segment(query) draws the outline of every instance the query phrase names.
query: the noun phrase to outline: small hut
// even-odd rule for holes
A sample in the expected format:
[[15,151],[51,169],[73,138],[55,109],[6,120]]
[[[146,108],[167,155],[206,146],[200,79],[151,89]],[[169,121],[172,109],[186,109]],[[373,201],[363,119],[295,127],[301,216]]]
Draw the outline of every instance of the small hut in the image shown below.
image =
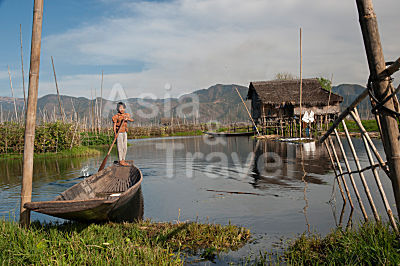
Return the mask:
[[[293,80],[279,80],[255,82],[250,82],[247,98],[251,103],[252,115],[254,120],[265,128],[270,127],[283,127],[288,123],[292,125],[295,120],[300,118],[300,79]],[[302,106],[301,113],[309,112],[314,112],[314,120],[322,126],[323,121],[329,121],[335,118],[340,111],[340,104],[343,100],[343,97],[323,89],[318,79],[303,79],[302,86]]]

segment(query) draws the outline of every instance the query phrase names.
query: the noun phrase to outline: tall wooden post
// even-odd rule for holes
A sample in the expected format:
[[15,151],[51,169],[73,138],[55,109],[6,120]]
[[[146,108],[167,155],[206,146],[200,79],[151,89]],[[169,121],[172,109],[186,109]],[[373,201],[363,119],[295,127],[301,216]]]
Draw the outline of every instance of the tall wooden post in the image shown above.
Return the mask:
[[300,28],[300,103],[299,107],[300,111],[300,115],[299,119],[300,125],[299,124],[300,132],[300,139],[302,136],[302,28]]
[[[374,92],[378,99],[382,101],[389,89],[389,77],[382,80],[378,79],[379,74],[383,72],[386,68],[378,27],[376,15],[373,7],[372,0],[356,0],[359,16],[359,20],[361,27],[366,53],[368,61],[372,84]],[[400,144],[398,139],[399,133],[398,124],[395,117],[393,117],[381,111],[378,116],[381,122],[382,130],[382,140],[389,166],[390,176],[395,197],[398,216],[400,213]],[[394,105],[392,100],[388,100],[384,106],[390,109],[394,110]]]
[[44,0],[34,0],[33,20],[32,31],[30,67],[29,77],[28,98],[28,103],[26,115],[24,147],[23,166],[23,173],[21,193],[20,221],[21,225],[28,226],[30,222],[30,211],[24,208],[24,204],[31,201],[32,188],[33,166],[34,144],[37,105],[39,78],[40,60],[41,40],[43,13],[43,5]]

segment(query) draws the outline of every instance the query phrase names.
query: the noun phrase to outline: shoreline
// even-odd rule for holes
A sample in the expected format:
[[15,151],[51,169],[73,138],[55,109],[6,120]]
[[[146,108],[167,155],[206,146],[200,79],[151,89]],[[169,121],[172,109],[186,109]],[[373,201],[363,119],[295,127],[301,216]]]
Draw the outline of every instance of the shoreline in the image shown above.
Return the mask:
[[250,241],[251,235],[248,229],[234,225],[225,225],[191,222],[153,222],[149,220],[139,221],[135,223],[115,223],[93,224],[67,222],[62,224],[33,222],[29,228],[20,227],[16,222],[5,221],[0,219],[0,227],[2,234],[0,234],[0,259],[3,263],[16,264],[60,264],[96,265],[106,263],[133,265],[141,264],[152,265],[182,265],[188,263],[192,263],[208,261],[214,261],[219,254],[239,249]]
[[246,257],[247,261],[251,261],[252,264],[264,265],[275,264],[317,265],[323,264],[334,265],[400,265],[400,254],[398,251],[400,248],[400,242],[390,223],[364,222],[353,228],[346,228],[338,227],[334,228],[325,236],[315,233],[308,234],[304,233],[297,237],[289,240],[281,251],[275,252],[266,252],[262,254]]
[[[34,155],[34,159],[38,159],[59,158],[73,158],[77,157],[96,156],[101,155],[102,151],[100,150],[104,148],[103,146],[80,146],[76,147],[73,147],[73,148],[69,150],[65,150],[55,153],[56,152],[35,153]],[[0,156],[0,160],[15,159],[23,159],[23,154],[1,154]]]

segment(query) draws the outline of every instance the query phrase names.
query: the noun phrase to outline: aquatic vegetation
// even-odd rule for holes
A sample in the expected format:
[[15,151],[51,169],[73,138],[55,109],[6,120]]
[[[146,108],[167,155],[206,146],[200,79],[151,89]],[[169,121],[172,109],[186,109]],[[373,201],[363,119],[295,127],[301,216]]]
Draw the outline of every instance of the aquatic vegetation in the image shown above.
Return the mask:
[[[398,237],[391,227],[389,223],[385,224],[370,222],[360,225],[354,229],[349,229],[337,228],[324,237],[318,234],[312,234],[310,235],[304,234],[290,241],[286,249],[280,254],[275,254],[268,252],[258,255],[253,261],[255,264],[262,265],[281,262],[286,264],[303,265],[316,265],[320,264],[337,265],[400,265],[400,242]],[[246,261],[251,261],[248,257]]]
[[[73,124],[58,122],[46,123],[36,126],[34,149],[36,153],[49,152],[55,152],[65,150],[78,145],[80,139],[74,136]],[[0,133],[2,137],[0,141],[0,154],[6,154],[13,153],[15,154],[22,153],[24,148],[24,125],[20,123],[10,122],[5,122],[0,124]]]
[[231,225],[202,224],[195,222],[157,223],[148,220],[135,223],[128,223],[118,224],[114,223],[98,224],[67,223],[63,224],[47,224],[33,223],[29,229],[19,227],[18,223],[0,220],[0,260],[2,264],[56,264],[99,265],[105,264],[122,265],[151,264],[182,265],[193,256],[202,256],[207,259],[217,255],[221,252],[238,249],[250,240],[250,233],[247,229]]
[[[86,131],[77,124],[71,123],[64,123],[60,121],[43,123],[36,126],[34,147],[35,157],[40,157],[45,154],[50,157],[82,156],[99,154],[100,152],[96,150],[96,146],[107,145],[111,143],[114,137],[111,129],[105,130],[102,132],[90,132]],[[20,158],[24,149],[24,125],[20,123],[10,122],[0,123],[0,134],[3,136],[0,140],[0,158]],[[84,146],[91,146],[89,148]]]
[[[40,124],[36,126],[35,134],[34,153],[46,153],[51,152],[55,153],[70,150],[75,147],[83,146],[107,144],[110,143],[110,139],[109,135],[105,133],[101,133],[94,135],[93,133],[83,132],[83,129],[80,129],[78,125],[70,123],[64,123],[60,121],[47,123]],[[9,122],[0,123],[0,133],[2,137],[0,140],[0,154],[22,154],[24,147],[24,125],[20,123]]]
[[[46,158],[46,159],[53,158],[58,158],[56,159],[63,158],[81,157],[88,156],[96,156],[102,154],[101,147],[97,147],[77,146],[79,147],[74,147],[71,149],[65,150],[58,152],[35,153],[34,156],[35,159]],[[1,154],[0,156],[0,160],[5,159],[19,159],[23,158],[23,154]]]
[[114,138],[114,133],[112,132],[111,134],[111,130],[108,130],[108,132],[80,132],[80,141],[81,145],[86,146],[93,146],[106,145],[112,143],[112,142]]

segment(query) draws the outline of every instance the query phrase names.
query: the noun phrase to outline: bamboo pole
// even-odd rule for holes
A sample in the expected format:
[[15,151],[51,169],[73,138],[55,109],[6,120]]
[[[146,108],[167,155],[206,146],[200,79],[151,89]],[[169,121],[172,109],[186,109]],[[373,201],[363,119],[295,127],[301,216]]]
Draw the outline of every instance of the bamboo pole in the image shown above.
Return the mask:
[[334,171],[337,182],[339,187],[344,204],[346,204],[346,200],[344,192],[342,187],[341,182],[339,178],[339,175],[336,169],[336,167],[333,159],[332,154],[329,147],[327,143],[327,141],[324,142],[326,148],[328,152],[329,157],[331,162],[332,167]]
[[14,96],[14,92],[13,88],[11,75],[9,65],[8,67],[8,72],[10,84],[11,92],[13,100],[15,113],[16,122],[18,122],[18,117],[16,104],[16,100]]
[[397,59],[397,60],[392,63],[394,64],[392,64],[388,67],[382,72],[379,74],[379,78],[385,78],[392,75],[400,69],[400,58]]
[[103,75],[104,73],[102,69],[101,83],[100,98],[101,96],[100,103],[100,124],[99,126],[101,129],[102,125],[102,120],[103,104]]
[[348,173],[352,185],[361,210],[363,214],[367,221],[367,216],[365,208],[360,195],[353,176],[351,173],[352,171],[345,152],[342,142],[336,129],[335,130],[335,135],[341,151]]
[[94,104],[93,94],[93,90],[91,87],[91,116],[92,132],[96,131],[95,130],[95,119]]
[[247,112],[257,132],[258,136],[260,136],[260,132],[259,132],[257,127],[247,107],[244,101],[237,88],[236,86],[235,89],[239,96],[243,104],[244,105]]
[[73,144],[75,139],[75,137],[78,127],[79,123],[77,122],[75,122],[75,129],[73,134],[72,139],[70,146],[70,150],[71,149],[73,148]]
[[354,208],[354,204],[353,204],[349,189],[348,188],[347,183],[345,180],[339,158],[336,152],[332,139],[330,137],[328,138],[330,146],[332,150],[333,155],[336,162],[336,164],[339,170],[340,176],[342,180],[346,193],[350,203],[351,207]]
[[71,103],[73,111],[73,116],[76,121],[74,122],[78,122],[78,120],[77,113],[72,99],[71,97]]
[[20,23],[20,39],[21,57],[21,62],[22,80],[22,85],[24,100],[24,114],[25,112],[27,107],[25,87],[24,69],[23,58],[23,51],[22,34],[22,27]]
[[[390,221],[393,227],[397,234],[399,234],[399,231],[395,220],[389,203],[386,196],[385,192],[381,183],[379,174],[375,166],[374,168],[373,166],[372,170],[375,180],[387,213]],[[364,134],[362,134],[362,137],[365,149],[366,149],[369,161],[371,165],[375,165],[375,163],[368,143]],[[359,116],[356,108],[355,110],[355,114],[359,119]]]
[[98,131],[99,133],[98,120],[98,103],[97,94],[97,90],[98,89],[94,88],[94,95],[95,99],[94,106],[94,118],[95,126],[96,136]]
[[62,121],[65,122],[65,113],[64,113],[61,101],[58,85],[57,81],[55,68],[54,63],[53,57],[51,56],[52,67],[53,69],[55,83],[57,94],[58,102],[59,104],[60,114],[62,118]]
[[44,0],[34,0],[33,20],[32,31],[31,49],[30,68],[29,77],[28,98],[28,102],[26,115],[24,147],[23,172],[21,191],[20,221],[21,225],[28,226],[30,222],[30,211],[24,208],[24,204],[31,201],[32,188],[33,166],[34,144],[37,103],[39,79],[40,61],[41,37],[42,30],[43,10],[43,4]]
[[323,143],[327,138],[341,122],[345,117],[349,115],[352,110],[366,97],[369,93],[368,89],[365,89],[349,106],[345,109],[333,123],[332,125],[322,137],[321,136],[320,143]]
[[[333,78],[333,74],[331,75],[330,86],[329,95],[328,99],[327,108],[326,117],[325,115],[326,121],[325,120],[326,126],[327,129],[328,127],[329,122],[328,119],[329,114],[328,116],[329,109],[330,103],[330,102],[332,91]],[[321,126],[322,124],[322,119],[321,121]]]
[[343,124],[342,122],[343,126],[346,136],[347,140],[353,156],[358,172],[359,170],[359,175],[364,188],[364,191],[367,196],[369,203],[376,221],[380,221],[380,218],[378,214],[374,203],[368,186],[364,176],[364,173],[362,172],[362,168],[358,157],[350,136],[348,132],[347,126],[344,121]]
[[300,138],[302,138],[302,28],[300,28],[300,103],[299,107],[300,111],[299,121],[300,125],[299,124],[300,132]]
[[351,111],[350,114],[356,123],[360,130],[361,135],[365,137],[373,152],[381,167],[389,177],[390,179],[390,174],[387,168],[387,165],[382,158],[376,148],[366,130],[362,124],[362,123],[359,117],[355,112],[353,112],[357,110],[358,109],[354,109],[354,111]]
[[[373,7],[372,0],[356,0],[359,15],[359,19],[369,66],[371,81],[373,82],[372,87],[376,96],[380,100],[384,99],[386,95],[389,82],[388,78],[383,79],[379,79],[379,75],[386,70],[386,66],[379,34],[377,19]],[[382,140],[389,166],[391,179],[397,207],[398,215],[400,215],[400,148],[398,122],[395,118],[383,112],[379,114],[382,128]],[[394,102],[390,100],[384,104],[385,107],[393,110],[394,106]]]
[[[373,166],[372,170],[377,186],[381,196],[383,202],[390,221],[393,227],[397,234],[399,234],[399,232],[391,209],[382,185],[380,179],[378,172],[375,166],[374,168]],[[364,135],[362,135],[363,142],[367,153],[370,164],[373,165],[375,164],[370,148],[366,139]]]
[[56,112],[56,108],[54,105],[53,110],[53,121],[56,122],[57,120]]

